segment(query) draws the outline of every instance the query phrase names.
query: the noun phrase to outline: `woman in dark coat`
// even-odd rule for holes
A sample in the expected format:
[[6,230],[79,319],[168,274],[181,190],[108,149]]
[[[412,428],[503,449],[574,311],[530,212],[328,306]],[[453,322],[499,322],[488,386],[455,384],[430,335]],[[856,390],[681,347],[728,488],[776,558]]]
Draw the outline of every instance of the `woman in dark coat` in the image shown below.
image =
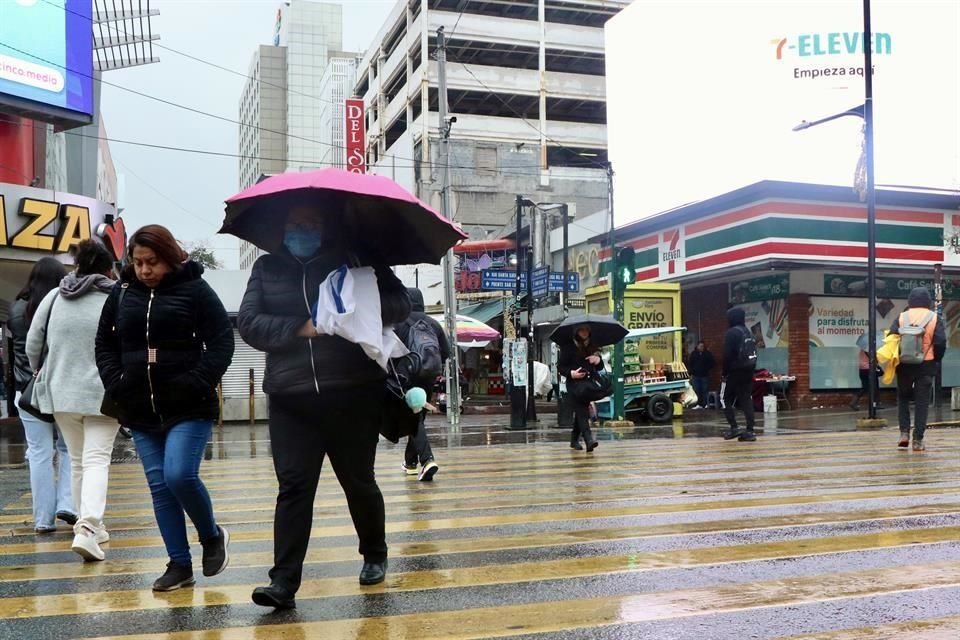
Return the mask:
[[383,325],[404,322],[412,308],[405,288],[388,267],[375,259],[366,258],[341,235],[339,216],[319,213],[319,204],[291,200],[281,205],[286,212],[283,247],[277,253],[261,256],[254,265],[237,319],[240,336],[250,345],[268,354],[263,386],[269,400],[272,454],[279,485],[274,528],[274,567],[269,571],[270,585],[256,588],[251,596],[257,605],[279,608],[294,608],[313,523],[313,505],[324,456],[328,457],[346,497],[364,561],[359,578],[361,586],[383,582],[387,566],[384,502],[373,472],[385,391],[385,371],[357,345],[339,336],[318,335],[311,315],[318,302],[320,286],[330,273],[344,264],[374,266],[377,276]]
[[201,277],[203,267],[190,260],[166,227],[149,224],[132,235],[127,256],[130,263],[104,305],[96,340],[96,363],[108,398],[116,403],[120,423],[131,429],[151,491],[154,510],[169,558],[166,572],[153,584],[154,591],[169,591],[195,583],[184,515],[185,511],[197,529],[203,550],[203,575],[212,576],[224,571],[228,562],[228,532],[216,523],[209,495],[197,472],[218,411],[217,386],[232,359],[234,348],[233,330],[224,307],[212,288]]
[[[558,361],[558,372],[567,379],[568,396],[572,381],[583,379],[595,371],[600,371],[604,368],[599,349],[593,346],[590,340],[590,328],[587,324],[577,327],[572,343],[561,345]],[[599,445],[593,436],[590,424],[590,403],[579,401],[570,395],[570,400],[573,406],[574,420],[570,445],[573,450],[584,450],[579,441],[583,437],[587,452],[591,452]]]

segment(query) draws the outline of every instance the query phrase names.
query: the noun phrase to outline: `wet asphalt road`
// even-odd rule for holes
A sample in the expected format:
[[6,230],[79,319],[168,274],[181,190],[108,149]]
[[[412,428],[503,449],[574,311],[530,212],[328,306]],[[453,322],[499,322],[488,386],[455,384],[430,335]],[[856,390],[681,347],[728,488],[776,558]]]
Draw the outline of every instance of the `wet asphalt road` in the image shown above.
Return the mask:
[[197,587],[161,595],[149,591],[166,562],[140,466],[128,441],[117,440],[106,521],[111,534],[105,562],[84,564],[69,550],[72,535],[66,527],[54,535],[36,536],[31,529],[29,485],[15,426],[0,427],[0,638],[282,638],[455,639],[509,637],[544,640],[591,639],[960,638],[960,429],[931,429],[926,454],[896,450],[896,430],[856,431],[852,412],[787,412],[765,422],[757,443],[723,442],[717,413],[697,412],[670,426],[599,431],[600,447],[593,455],[569,450],[566,431],[555,427],[548,415],[533,430],[507,432],[507,416],[468,416],[458,431],[433,418],[428,428],[441,470],[432,484],[401,473],[402,449],[382,442],[377,469],[386,504],[390,570],[386,584],[360,588],[356,579],[360,564],[351,522],[333,474],[325,471],[317,496],[313,537],[296,610],[274,614],[249,602],[251,588],[265,583],[272,557],[272,508],[276,488],[264,426],[217,428],[202,470],[220,522],[232,532],[231,565],[220,577],[198,579]]

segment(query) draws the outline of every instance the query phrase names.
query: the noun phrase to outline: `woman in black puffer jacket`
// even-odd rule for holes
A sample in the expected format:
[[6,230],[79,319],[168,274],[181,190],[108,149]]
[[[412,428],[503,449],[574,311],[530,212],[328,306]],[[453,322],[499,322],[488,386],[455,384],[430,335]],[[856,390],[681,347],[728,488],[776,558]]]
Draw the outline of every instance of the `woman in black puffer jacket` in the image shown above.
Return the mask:
[[155,591],[168,591],[195,583],[184,515],[185,511],[196,526],[203,549],[203,574],[211,577],[226,568],[228,533],[215,520],[209,495],[197,472],[218,411],[216,387],[232,359],[234,344],[232,327],[224,307],[212,288],[201,278],[203,268],[189,259],[167,228],[154,224],[139,229],[131,238],[128,251],[129,265],[104,305],[96,340],[96,363],[108,398],[117,404],[120,423],[130,428],[150,486],[155,514],[170,560],[166,573],[152,585]]
[[319,298],[320,285],[331,272],[347,262],[375,266],[381,303],[381,318],[385,326],[402,322],[410,314],[410,301],[403,285],[386,265],[363,259],[362,252],[340,236],[338,219],[334,213],[322,217],[315,207],[293,201],[287,204],[283,248],[277,253],[260,257],[255,264],[238,315],[239,334],[248,344],[267,353],[267,365],[263,387],[269,398],[271,447],[279,486],[275,517],[274,562],[268,587],[258,587],[253,594],[254,603],[279,608],[292,608],[299,587],[313,520],[313,503],[324,457],[328,456],[346,497],[364,560],[359,583],[366,585],[384,581],[387,561],[384,502],[374,476],[374,463],[380,428],[386,376],[378,364],[366,356],[361,347],[338,336],[318,335],[311,316]]

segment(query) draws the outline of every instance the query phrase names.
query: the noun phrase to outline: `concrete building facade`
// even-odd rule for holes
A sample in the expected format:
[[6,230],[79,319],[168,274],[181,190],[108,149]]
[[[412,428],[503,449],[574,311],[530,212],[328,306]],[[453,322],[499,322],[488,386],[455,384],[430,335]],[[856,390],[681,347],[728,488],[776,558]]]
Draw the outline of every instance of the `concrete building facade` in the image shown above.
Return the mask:
[[449,114],[457,118],[451,132],[452,194],[454,217],[475,240],[496,236],[512,218],[517,193],[537,202],[574,202],[580,211],[597,211],[607,206],[604,23],[630,3],[625,0],[584,0],[574,3],[557,0],[524,0],[509,3],[474,0],[400,0],[362,61],[355,93],[363,96],[367,112],[367,146],[369,171],[390,176],[429,202],[438,203],[439,98],[436,53],[437,29],[444,26],[447,39]]
[[359,59],[357,54],[342,52],[332,52],[320,83],[320,139],[324,146],[322,153],[322,165],[342,168],[346,168],[345,139],[345,101],[353,96]]

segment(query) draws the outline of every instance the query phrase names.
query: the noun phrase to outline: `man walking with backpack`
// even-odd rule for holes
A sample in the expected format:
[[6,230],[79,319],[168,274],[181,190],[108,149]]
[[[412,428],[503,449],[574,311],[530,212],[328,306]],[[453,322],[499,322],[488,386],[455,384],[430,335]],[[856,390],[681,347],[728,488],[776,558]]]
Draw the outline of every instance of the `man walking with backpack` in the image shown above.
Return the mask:
[[[408,288],[407,292],[411,302],[411,313],[406,321],[395,327],[395,332],[411,351],[420,355],[420,376],[413,382],[426,390],[431,389],[436,378],[442,371],[442,366],[449,357],[449,345],[443,329],[439,323],[425,313],[423,293],[418,288]],[[419,481],[430,482],[439,470],[434,458],[425,430],[426,409],[419,414],[419,422],[416,434],[408,438],[403,469],[409,475],[418,475]],[[418,474],[418,461],[421,468]]]
[[908,309],[895,318],[890,331],[901,336],[899,358],[899,363],[896,369],[898,389],[898,404],[900,435],[898,447],[905,450],[910,444],[910,426],[911,421],[909,403],[912,394],[915,405],[915,415],[912,450],[919,453],[925,450],[923,439],[926,426],[930,393],[937,365],[945,353],[946,337],[943,324],[939,322],[936,313],[931,310],[931,295],[924,286],[912,289],[908,299]]
[[[755,340],[745,325],[745,313],[743,309],[735,307],[727,312],[729,327],[725,336],[722,364],[722,372],[724,379],[723,403],[725,416],[729,424],[729,431],[724,433],[724,440],[736,439],[743,441],[756,441],[754,426],[754,410],[752,396],[753,376],[756,364],[757,353]],[[746,422],[746,431],[741,431],[737,425],[734,405],[734,401],[738,402],[744,414]]]

